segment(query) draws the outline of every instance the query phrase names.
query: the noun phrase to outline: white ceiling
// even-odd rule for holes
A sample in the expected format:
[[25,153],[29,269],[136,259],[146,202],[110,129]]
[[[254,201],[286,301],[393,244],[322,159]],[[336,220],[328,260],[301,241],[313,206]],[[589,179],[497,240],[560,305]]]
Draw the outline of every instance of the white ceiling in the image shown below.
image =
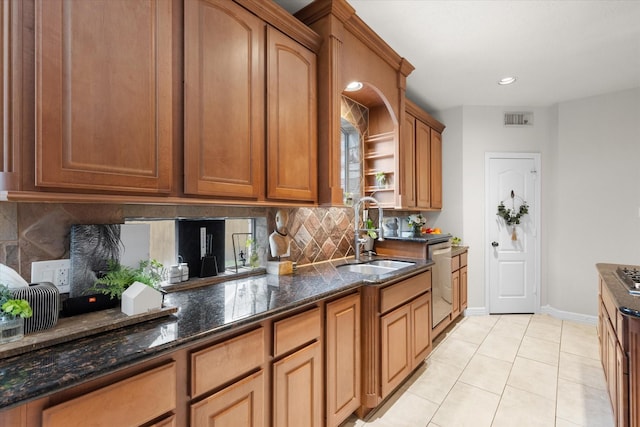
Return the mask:
[[[416,68],[409,76],[407,82],[407,96],[431,112],[464,105],[536,107],[640,86],[640,0],[552,0],[465,0],[348,0],[358,15],[400,55],[408,59]],[[292,13],[308,4],[310,0],[275,0]],[[499,86],[496,81],[507,75],[517,75],[518,81],[510,86]]]

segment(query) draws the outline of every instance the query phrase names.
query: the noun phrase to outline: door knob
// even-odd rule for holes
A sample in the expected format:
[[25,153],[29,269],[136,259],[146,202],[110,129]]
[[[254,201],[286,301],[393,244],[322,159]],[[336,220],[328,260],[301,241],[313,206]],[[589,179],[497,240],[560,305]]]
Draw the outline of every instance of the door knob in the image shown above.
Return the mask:
[[494,241],[491,243],[492,247],[498,247],[499,245],[499,243],[495,241]]

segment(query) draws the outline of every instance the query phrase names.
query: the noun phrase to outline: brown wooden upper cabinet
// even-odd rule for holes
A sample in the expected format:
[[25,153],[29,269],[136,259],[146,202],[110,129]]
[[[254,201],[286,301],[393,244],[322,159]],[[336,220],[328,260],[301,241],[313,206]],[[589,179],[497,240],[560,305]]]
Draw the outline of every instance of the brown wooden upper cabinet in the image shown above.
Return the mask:
[[402,207],[410,209],[437,210],[442,208],[442,139],[441,134],[445,126],[423,111],[415,104],[407,99],[405,102],[406,110],[401,143],[401,176],[402,182],[401,195]]
[[127,0],[6,0],[0,6],[3,51],[2,134],[0,141],[0,195],[4,200],[63,201],[107,200],[114,202],[155,203],[159,197],[172,203],[227,202],[250,204],[269,202],[312,204],[317,201],[317,104],[316,55],[322,38],[274,2],[259,0]]
[[185,193],[194,195],[255,198],[263,196],[265,140],[264,136],[265,106],[264,60],[265,56],[265,23],[247,10],[228,0],[193,0],[185,2],[185,126],[184,133]]
[[36,123],[35,186],[57,189],[169,194],[172,189],[173,146],[172,134],[173,82],[172,64],[173,8],[171,0],[123,2],[104,0],[83,1],[37,0],[35,6]]
[[268,24],[243,6],[227,0],[193,0],[185,3],[185,194],[259,200],[266,199],[311,202],[317,201],[317,169],[316,54]]
[[[294,15],[323,37],[323,43],[318,53],[318,113],[320,125],[318,129],[318,163],[319,167],[318,202],[323,205],[344,206],[345,190],[340,182],[345,180],[341,167],[345,162],[341,142],[341,107],[343,95],[367,108],[369,115],[367,134],[362,134],[363,146],[361,157],[363,162],[362,193],[375,196],[382,206],[390,208],[399,207],[398,198],[400,185],[396,168],[402,124],[406,78],[413,70],[413,66],[398,54],[355,14],[355,10],[344,0],[315,0]],[[380,172],[386,174],[388,186],[383,188],[376,186],[375,175]],[[360,91],[345,92],[346,85],[355,81],[364,83]]]
[[267,195],[268,199],[308,201],[317,201],[317,102],[316,55],[298,44],[277,30],[268,26],[267,39],[267,103],[268,107],[267,116],[267,159]]

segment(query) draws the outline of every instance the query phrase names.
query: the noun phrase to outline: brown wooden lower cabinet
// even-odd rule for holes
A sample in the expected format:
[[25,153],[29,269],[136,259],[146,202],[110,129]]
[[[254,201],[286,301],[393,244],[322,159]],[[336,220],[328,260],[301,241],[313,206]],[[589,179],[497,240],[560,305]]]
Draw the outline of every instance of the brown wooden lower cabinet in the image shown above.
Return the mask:
[[458,317],[460,314],[460,274],[459,270],[455,270],[457,271],[452,272],[451,287],[452,285],[452,312],[451,317],[454,318]]
[[421,363],[432,350],[431,325],[431,309],[432,301],[430,291],[412,302],[410,307],[412,331],[411,337],[412,341],[412,366],[415,367]]
[[150,370],[76,398],[51,407],[44,410],[42,416],[42,427],[67,427],[92,425],[105,427],[118,425],[139,426],[175,409],[176,405],[176,363],[172,363]]
[[385,398],[406,378],[411,371],[412,363],[412,358],[410,352],[410,333],[411,323],[409,306],[405,305],[380,318],[381,326],[381,397]]
[[386,398],[410,373],[417,366],[424,360],[431,350],[432,346],[431,339],[431,293],[427,292],[414,300],[409,304],[404,305],[381,318],[381,347],[382,351],[381,362],[381,392],[382,398]]
[[0,426],[32,427],[85,426],[87,418],[77,414],[91,414],[94,426],[210,426],[337,427],[355,410],[361,416],[380,404],[421,363],[431,350],[431,270],[419,274],[388,285],[362,287],[352,293],[269,319],[226,336],[199,341],[159,357],[0,413]]
[[425,358],[431,350],[431,271],[429,270],[417,275],[386,286],[372,287],[364,287],[362,297],[363,322],[362,327],[363,352],[362,357],[362,373],[363,395],[358,414],[362,418],[393,392]]
[[8,410],[0,411],[0,426],[23,427],[27,427],[27,405],[23,405]]
[[599,290],[599,308],[598,333],[600,344],[600,354],[612,407],[616,427],[640,427],[640,319],[621,315],[615,301],[604,280],[600,277]]
[[231,385],[200,402],[191,405],[191,427],[206,427],[210,426],[225,427],[245,426],[250,427],[261,427],[265,425],[264,372],[260,371]]
[[633,319],[628,322],[628,347],[630,351],[628,353],[628,364],[629,372],[628,379],[629,383],[628,394],[630,427],[640,427],[640,319]]
[[617,413],[617,426],[628,426],[627,418],[629,413],[629,387],[628,364],[628,359],[623,349],[618,345],[616,345],[616,377]]
[[273,427],[296,427],[300,426],[321,427],[323,423],[322,408],[322,349],[319,342],[315,342],[273,364],[274,385],[273,400]]
[[337,427],[351,414],[358,409],[361,399],[361,344],[360,335],[361,313],[360,294],[356,293],[326,304],[325,358],[326,362],[326,427]]
[[460,270],[460,280],[459,301],[460,311],[463,312],[468,306],[468,268],[466,264],[466,252],[464,259],[465,264]]
[[468,282],[467,257],[467,253],[466,251],[458,255],[452,256],[452,308],[451,321],[464,312],[467,307],[467,288]]

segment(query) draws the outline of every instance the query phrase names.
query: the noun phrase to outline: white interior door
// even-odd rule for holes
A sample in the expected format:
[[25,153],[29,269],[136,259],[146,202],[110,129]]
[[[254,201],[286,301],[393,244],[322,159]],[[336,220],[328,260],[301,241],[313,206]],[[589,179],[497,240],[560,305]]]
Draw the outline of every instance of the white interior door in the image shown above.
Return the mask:
[[[540,196],[539,183],[540,155],[524,153],[491,153],[486,155],[487,186],[486,193],[486,234],[488,238],[486,251],[488,264],[487,273],[489,313],[539,313],[540,302],[539,298],[539,202]],[[497,215],[498,206],[502,201],[505,208],[517,212],[525,201],[529,207],[529,213],[521,217],[519,225],[507,226],[505,220]]]

